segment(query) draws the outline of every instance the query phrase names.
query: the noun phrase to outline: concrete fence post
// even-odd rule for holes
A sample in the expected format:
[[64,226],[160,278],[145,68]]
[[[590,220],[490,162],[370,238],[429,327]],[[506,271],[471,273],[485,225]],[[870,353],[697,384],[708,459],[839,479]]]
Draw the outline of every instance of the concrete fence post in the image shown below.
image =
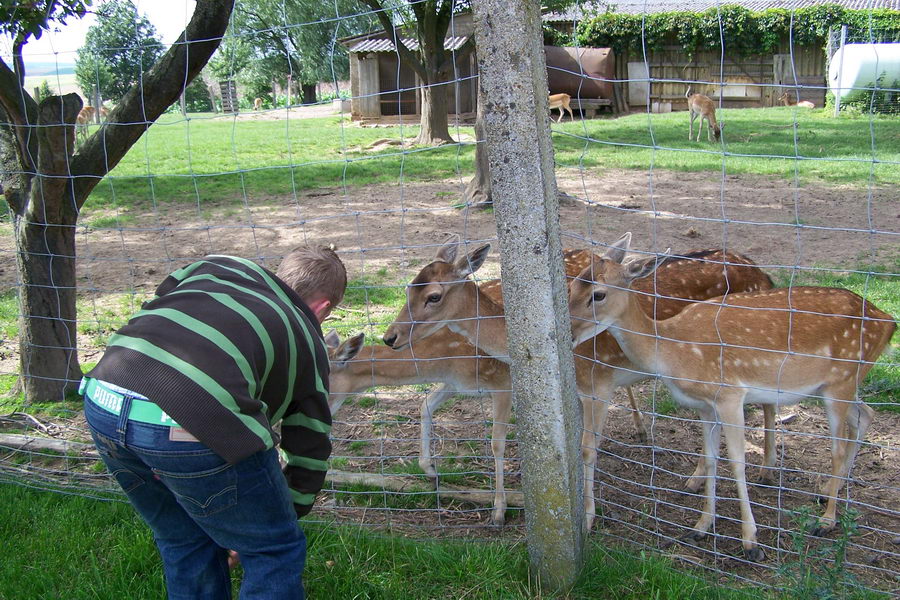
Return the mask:
[[573,584],[581,567],[583,550],[583,476],[580,460],[581,409],[577,398],[560,235],[558,196],[554,173],[554,158],[549,126],[548,90],[539,1],[477,0],[473,2],[477,54],[483,95],[485,135],[502,266],[503,294],[507,318],[513,392],[523,467],[523,482],[528,548],[533,576],[546,591],[564,589]]

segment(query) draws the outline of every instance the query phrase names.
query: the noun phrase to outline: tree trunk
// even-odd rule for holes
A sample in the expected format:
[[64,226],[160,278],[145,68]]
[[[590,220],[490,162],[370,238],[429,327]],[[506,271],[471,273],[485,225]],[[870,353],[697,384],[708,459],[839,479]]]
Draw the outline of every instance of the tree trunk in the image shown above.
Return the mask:
[[448,84],[429,86],[423,87],[423,97],[420,132],[414,143],[422,145],[438,145],[455,142],[449,133],[448,118]]
[[315,104],[317,101],[316,84],[307,84],[305,83],[301,85],[303,98],[302,103],[305,104]]
[[26,402],[64,400],[66,393],[76,390],[81,373],[77,355],[75,257],[75,229],[77,211],[72,200],[72,180],[68,176],[69,158],[75,133],[74,122],[83,103],[76,93],[61,97],[53,95],[41,102],[38,111],[38,126],[35,130],[39,143],[37,175],[30,183],[28,206],[24,212],[15,216],[15,229],[17,260],[22,286],[19,291],[20,327],[20,358],[21,388],[25,393]]
[[483,114],[484,99],[479,84],[479,91],[477,104],[475,128],[475,135],[477,143],[475,151],[475,174],[466,187],[463,200],[469,206],[475,208],[486,208],[492,206],[492,200],[488,150],[485,143],[485,136]]

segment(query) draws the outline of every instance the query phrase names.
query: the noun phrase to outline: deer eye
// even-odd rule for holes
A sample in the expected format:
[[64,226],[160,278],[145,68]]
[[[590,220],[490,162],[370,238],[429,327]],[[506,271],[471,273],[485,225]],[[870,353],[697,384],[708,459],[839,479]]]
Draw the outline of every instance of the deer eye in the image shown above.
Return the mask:
[[434,304],[440,301],[442,297],[440,293],[432,293],[432,294],[427,295],[425,303],[427,307],[428,304]]
[[592,300],[594,303],[598,303],[603,301],[606,297],[606,293],[602,291],[594,291],[592,295]]

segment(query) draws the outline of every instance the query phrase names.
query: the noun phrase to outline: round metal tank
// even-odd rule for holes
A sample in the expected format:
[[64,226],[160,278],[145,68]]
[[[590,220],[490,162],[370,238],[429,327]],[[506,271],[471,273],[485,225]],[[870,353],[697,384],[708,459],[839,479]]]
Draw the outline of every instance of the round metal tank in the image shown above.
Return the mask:
[[864,94],[866,90],[861,88],[872,88],[880,77],[880,86],[884,88],[896,88],[895,82],[900,81],[900,43],[891,43],[873,44],[845,44],[831,58],[828,76],[829,88],[834,95],[842,101],[851,100]]

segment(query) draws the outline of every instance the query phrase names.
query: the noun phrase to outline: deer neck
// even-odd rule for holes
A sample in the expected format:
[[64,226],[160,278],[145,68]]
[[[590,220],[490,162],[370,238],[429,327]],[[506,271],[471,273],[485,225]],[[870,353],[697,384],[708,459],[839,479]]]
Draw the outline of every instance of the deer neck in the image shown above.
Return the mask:
[[509,362],[508,353],[506,324],[503,306],[495,302],[479,289],[477,285],[471,282],[465,284],[463,297],[464,303],[463,310],[458,311],[456,319],[448,321],[446,325],[448,329],[463,336],[472,344],[488,355],[495,357],[504,362]]
[[637,370],[647,373],[660,373],[659,341],[656,336],[665,322],[653,320],[641,307],[639,301],[639,294],[635,292],[628,292],[626,309],[608,330],[618,343],[629,360],[636,366]]

